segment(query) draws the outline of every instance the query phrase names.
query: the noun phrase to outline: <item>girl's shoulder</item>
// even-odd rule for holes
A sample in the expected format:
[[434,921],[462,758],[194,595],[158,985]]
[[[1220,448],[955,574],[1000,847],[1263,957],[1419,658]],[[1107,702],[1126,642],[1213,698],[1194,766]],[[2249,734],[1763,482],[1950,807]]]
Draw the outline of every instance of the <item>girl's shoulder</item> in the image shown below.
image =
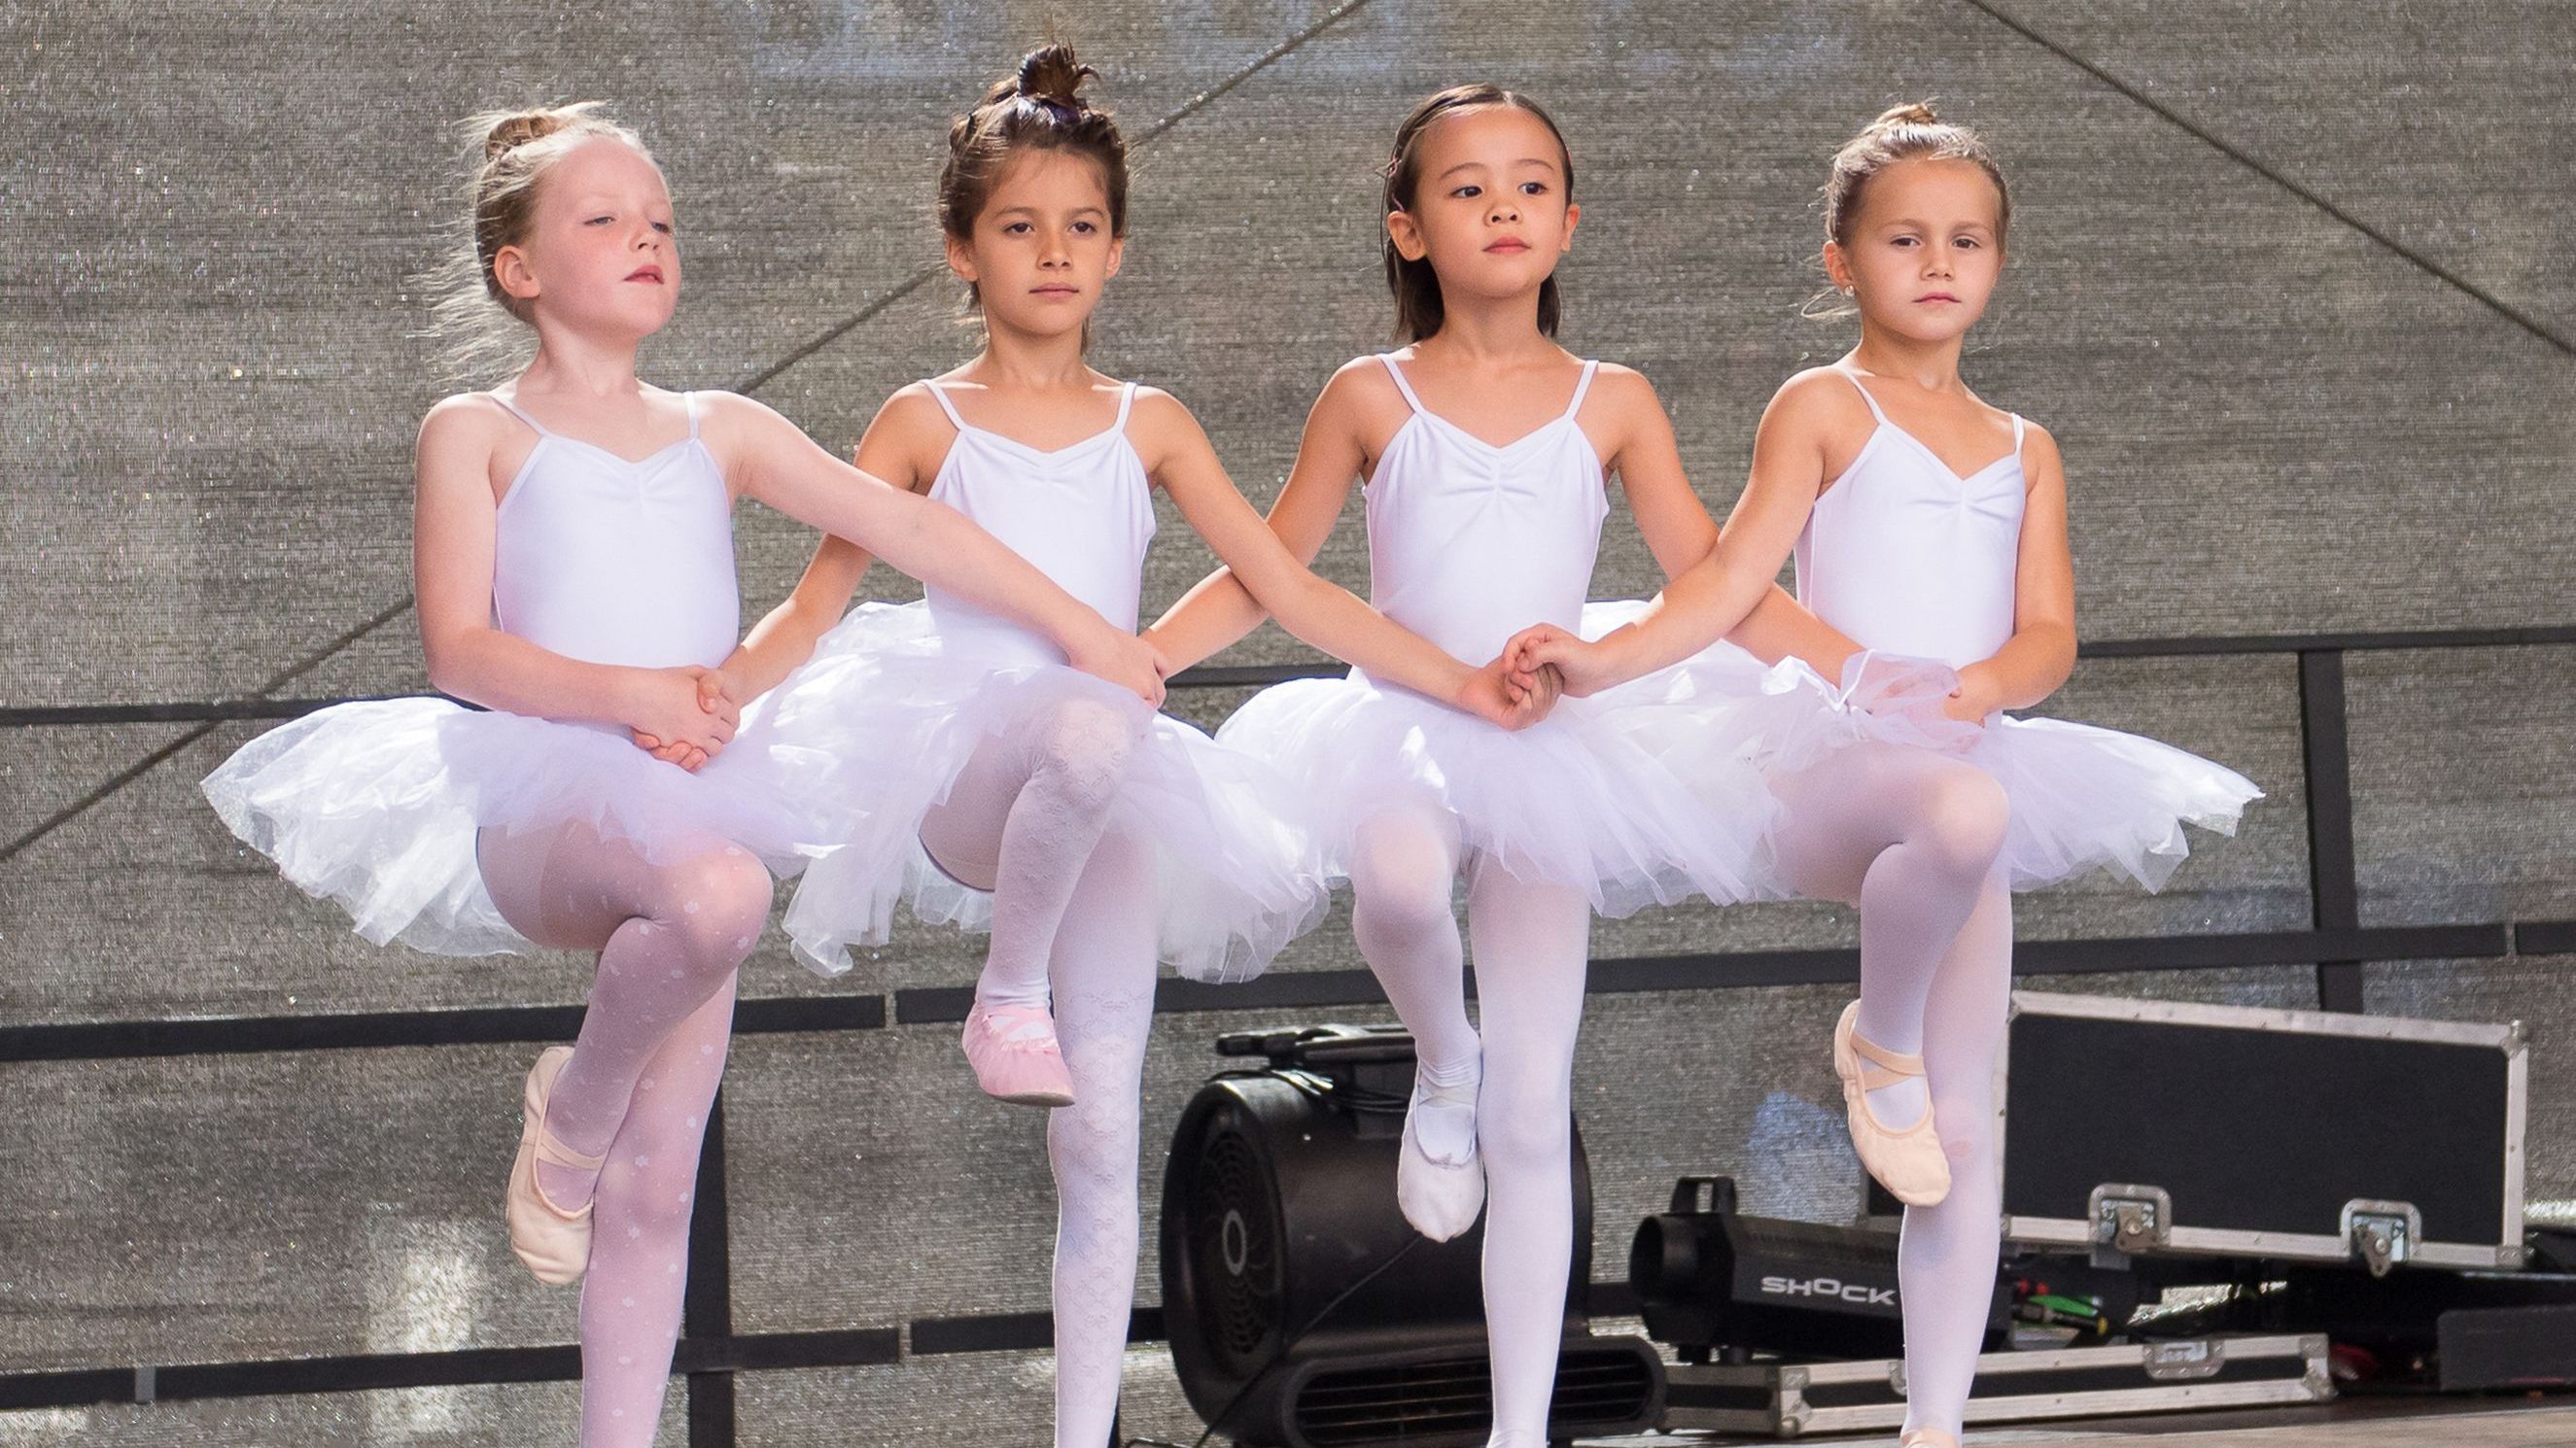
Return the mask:
[[1140,382],[1124,384],[1132,388],[1131,417],[1153,425],[1185,421],[1195,422],[1194,413],[1177,395],[1164,388]]
[[437,401],[425,414],[418,435],[421,446],[445,449],[495,445],[508,436],[526,431],[526,427],[492,391],[476,390],[456,393]]
[[1344,362],[1331,374],[1318,397],[1314,411],[1325,415],[1330,410],[1362,415],[1409,409],[1390,363],[1398,364],[1412,353],[1410,346],[1390,352],[1361,354]]
[[1128,408],[1126,428],[1130,442],[1151,469],[1158,469],[1176,448],[1195,450],[1205,447],[1206,432],[1191,410],[1174,394],[1165,389],[1142,383],[1129,383],[1133,393]]
[[442,398],[429,409],[424,419],[425,426],[432,423],[449,428],[470,425],[475,420],[497,423],[511,418],[512,413],[496,390],[477,389],[457,392]]
[[935,392],[935,384],[943,379],[931,378],[912,381],[897,388],[880,404],[871,427],[884,425],[935,427],[942,432],[953,430],[946,423],[946,412]]
[[674,395],[684,398],[701,433],[713,432],[726,435],[761,432],[781,426],[792,426],[782,415],[758,400],[733,391],[709,389]]
[[1580,359],[1592,368],[1593,375],[1586,402],[1597,399],[1617,405],[1649,405],[1661,408],[1659,396],[1651,380],[1642,371],[1622,363],[1606,359]]
[[1860,386],[1850,372],[1838,365],[1826,364],[1800,370],[1782,383],[1763,412],[1763,428],[1830,433],[1875,427],[1877,418]]
[[1413,348],[1407,347],[1384,352],[1373,352],[1356,355],[1337,367],[1327,382],[1325,390],[1327,395],[1336,389],[1367,383],[1393,390],[1389,372],[1389,362],[1400,363],[1410,357]]

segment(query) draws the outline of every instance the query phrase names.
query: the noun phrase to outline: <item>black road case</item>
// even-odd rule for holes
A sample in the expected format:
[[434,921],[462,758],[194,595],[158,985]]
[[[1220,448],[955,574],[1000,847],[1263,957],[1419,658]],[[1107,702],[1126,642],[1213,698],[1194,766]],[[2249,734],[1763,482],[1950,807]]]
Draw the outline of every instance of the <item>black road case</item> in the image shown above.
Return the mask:
[[2042,1251],[2089,1250],[2106,1266],[2137,1255],[2234,1257],[2307,1262],[2356,1262],[2378,1275],[2401,1265],[2493,1269],[2522,1267],[2526,1041],[2520,1024],[2457,1023],[2301,1010],[2261,1009],[2016,991],[1997,1088],[2005,1242]]

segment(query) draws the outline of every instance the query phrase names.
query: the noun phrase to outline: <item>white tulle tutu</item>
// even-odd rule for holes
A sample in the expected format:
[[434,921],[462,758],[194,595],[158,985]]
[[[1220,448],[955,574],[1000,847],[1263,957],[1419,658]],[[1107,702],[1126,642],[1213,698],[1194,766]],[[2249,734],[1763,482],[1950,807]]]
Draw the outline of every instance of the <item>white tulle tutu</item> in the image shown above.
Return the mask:
[[849,781],[855,807],[844,835],[809,866],[785,918],[798,957],[821,974],[849,970],[849,947],[885,944],[898,901],[923,920],[980,932],[990,928],[992,895],[957,881],[934,864],[919,840],[923,819],[945,798],[974,751],[1069,699],[1095,700],[1133,720],[1139,734],[1110,824],[1156,846],[1160,957],[1193,979],[1228,983],[1256,976],[1286,943],[1322,919],[1328,890],[1287,783],[1262,763],[1219,748],[1203,732],[1155,712],[1124,689],[1060,664],[1005,661],[943,645],[925,604],[863,604],[824,638],[814,658],[774,692],[776,737],[798,748],[836,756],[898,760],[903,768]]
[[[2160,888],[2189,853],[2185,824],[2232,836],[2245,805],[2263,796],[2260,787],[2231,769],[2152,739],[2084,724],[1997,715],[1983,727],[1940,717],[1937,704],[1956,684],[1956,673],[1936,661],[1870,655],[1850,688],[1831,683],[1799,659],[1767,667],[1735,646],[1722,642],[1658,676],[1660,696],[1673,702],[1690,724],[1657,737],[1651,745],[1679,774],[1707,768],[1729,771],[1748,758],[1775,776],[1826,763],[1833,751],[1865,740],[1950,753],[1984,770],[2002,784],[2011,805],[2003,855],[2015,889],[2037,888],[2102,868],[2152,891]],[[1599,622],[1631,617],[1643,604],[1599,606]],[[1788,893],[1785,881],[1763,880],[1765,893]],[[1586,634],[1598,636],[1595,611],[1587,610]]]
[[1775,806],[1750,764],[1694,756],[1689,788],[1659,757],[1663,744],[1690,727],[1691,681],[1662,673],[1589,699],[1564,699],[1539,723],[1515,732],[1355,671],[1341,678],[1296,681],[1265,689],[1236,712],[1217,732],[1221,745],[1274,764],[1293,781],[1332,878],[1347,878],[1355,831],[1367,817],[1392,801],[1423,797],[1456,817],[1464,845],[1518,877],[1582,889],[1597,912],[1614,917],[1703,894],[1724,904],[1765,893],[1768,819]]
[[659,863],[727,841],[753,852],[780,873],[794,873],[805,851],[833,833],[824,803],[840,792],[847,763],[767,743],[756,706],[734,741],[697,774],[652,758],[618,730],[464,707],[442,699],[411,698],[333,706],[249,740],[201,784],[210,803],[234,833],[308,893],[341,904],[363,937],[447,955],[507,953],[534,948],[501,917],[483,883],[476,855],[476,834],[489,826],[521,831],[582,821]]

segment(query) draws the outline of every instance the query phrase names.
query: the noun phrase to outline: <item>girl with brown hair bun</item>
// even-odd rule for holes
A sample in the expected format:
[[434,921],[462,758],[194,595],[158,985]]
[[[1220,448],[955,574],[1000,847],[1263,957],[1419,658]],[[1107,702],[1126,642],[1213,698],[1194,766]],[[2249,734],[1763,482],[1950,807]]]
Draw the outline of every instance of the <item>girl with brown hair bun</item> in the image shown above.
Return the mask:
[[[807,961],[838,965],[848,944],[881,942],[893,907],[992,933],[962,1042],[982,1087],[1003,1100],[1055,1107],[1046,1136],[1060,1200],[1053,1287],[1059,1445],[1099,1448],[1113,1423],[1136,1268],[1140,1074],[1151,1018],[1157,954],[1201,980],[1243,980],[1322,913],[1324,894],[1294,796],[1271,769],[1070,670],[1048,640],[940,588],[914,606],[866,605],[840,618],[869,561],[864,551],[832,541],[819,550],[792,600],[757,627],[732,665],[754,690],[821,650],[780,692],[788,737],[826,753],[894,753],[910,761],[906,780],[861,779],[864,826],[809,870],[786,921]],[[1125,144],[1112,118],[1083,94],[1091,72],[1064,46],[1037,49],[952,126],[936,204],[949,262],[984,333],[982,349],[958,368],[895,392],[859,443],[859,465],[975,519],[1118,624],[1134,624],[1157,487],[1293,632],[1313,644],[1506,729],[1538,716],[1550,697],[1508,700],[1498,667],[1471,668],[1305,570],[1236,490],[1190,411],[1164,391],[1104,376],[1085,362],[1085,338],[1127,243]]]

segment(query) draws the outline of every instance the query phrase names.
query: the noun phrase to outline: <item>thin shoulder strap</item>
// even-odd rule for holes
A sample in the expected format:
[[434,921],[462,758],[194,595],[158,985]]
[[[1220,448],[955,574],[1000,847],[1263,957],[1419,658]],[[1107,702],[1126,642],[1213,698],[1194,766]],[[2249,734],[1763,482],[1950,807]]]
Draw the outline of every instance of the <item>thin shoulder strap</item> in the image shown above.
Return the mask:
[[2026,420],[2018,413],[2012,414],[2014,451],[2017,455],[2022,448],[2026,431]]
[[1123,384],[1116,418],[1111,431],[1123,432],[1128,422],[1137,385],[1134,381],[1130,381]]
[[1598,366],[1597,360],[1587,360],[1583,363],[1577,386],[1563,416],[1570,421],[1578,413],[1592,383]]
[[485,394],[537,433],[541,438],[552,438],[556,435],[515,403],[496,392],[489,392]]
[[1881,424],[1888,424],[1888,418],[1874,396],[1861,381],[1858,374],[1846,368],[1836,367],[1833,369],[1847,378],[1860,394],[1876,421]]
[[962,433],[968,426],[941,386],[934,380],[925,379],[923,385],[952,424]]
[[700,416],[697,391],[691,391],[684,394],[684,406],[689,424],[688,439],[692,441],[699,440]]
[[1385,367],[1410,409],[1415,412],[1427,411],[1417,397],[1392,354],[1378,354],[1378,359]]

